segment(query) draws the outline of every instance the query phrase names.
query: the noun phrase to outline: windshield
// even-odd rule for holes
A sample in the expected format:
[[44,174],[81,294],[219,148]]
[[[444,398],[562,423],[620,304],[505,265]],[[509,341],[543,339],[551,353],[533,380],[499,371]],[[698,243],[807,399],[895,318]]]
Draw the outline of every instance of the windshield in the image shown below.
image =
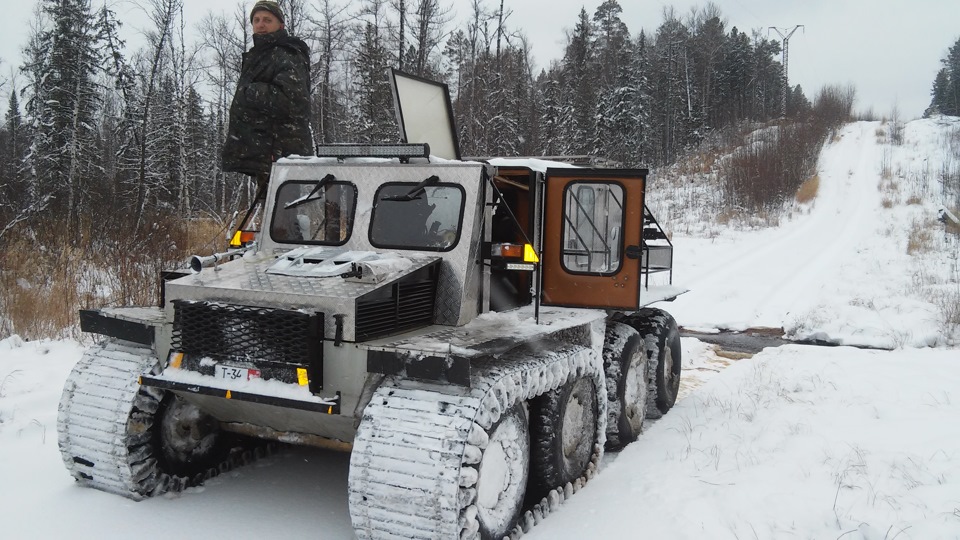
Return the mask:
[[433,251],[448,251],[457,244],[460,233],[464,195],[462,187],[452,184],[442,184],[422,188],[419,193],[411,197],[411,191],[419,185],[415,183],[393,183],[383,185],[378,191],[371,221],[370,240],[375,247],[413,249]]
[[279,188],[270,229],[270,233],[273,240],[280,243],[338,245],[344,245],[351,234],[355,211],[357,191],[354,185],[344,182],[327,182],[317,190],[318,181],[291,181],[284,184]]

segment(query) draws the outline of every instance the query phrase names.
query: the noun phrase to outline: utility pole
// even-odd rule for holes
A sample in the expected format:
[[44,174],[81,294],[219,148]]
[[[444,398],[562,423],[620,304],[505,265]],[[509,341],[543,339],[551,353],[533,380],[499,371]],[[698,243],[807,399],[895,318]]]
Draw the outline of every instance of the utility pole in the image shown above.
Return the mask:
[[782,29],[775,27],[768,27],[777,32],[780,36],[782,40],[782,61],[784,73],[783,74],[783,88],[781,104],[781,116],[786,118],[787,104],[787,96],[789,91],[788,76],[788,49],[789,39],[797,29],[805,27],[803,25],[796,25],[794,28],[785,34],[787,28]]

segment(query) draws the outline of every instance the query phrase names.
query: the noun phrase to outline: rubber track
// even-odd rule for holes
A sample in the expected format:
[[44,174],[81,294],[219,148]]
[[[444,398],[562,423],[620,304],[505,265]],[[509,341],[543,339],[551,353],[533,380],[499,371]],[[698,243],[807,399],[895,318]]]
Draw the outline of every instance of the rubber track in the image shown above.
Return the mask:
[[59,406],[57,426],[59,447],[66,467],[79,484],[137,500],[202,484],[205,480],[266,455],[277,447],[273,444],[232,450],[224,461],[202,473],[189,477],[170,475],[160,470],[155,457],[156,444],[153,432],[154,419],[164,392],[140,385],[138,379],[141,374],[158,371],[159,364],[150,347],[122,341],[108,341],[90,348],[76,365],[67,379]]
[[[583,376],[592,377],[600,398],[604,394],[602,357],[587,347],[565,345],[552,351],[516,352],[492,361],[474,363],[470,388],[391,378],[386,378],[366,408],[355,439],[351,457],[349,487],[350,512],[355,531],[359,539],[419,539],[454,538],[471,539],[479,537],[476,502],[477,467],[487,443],[487,430],[511,407]],[[519,538],[595,475],[602,457],[605,436],[606,400],[599,398],[598,439],[585,474],[574,481],[553,490],[538,503],[526,511],[508,538]]]

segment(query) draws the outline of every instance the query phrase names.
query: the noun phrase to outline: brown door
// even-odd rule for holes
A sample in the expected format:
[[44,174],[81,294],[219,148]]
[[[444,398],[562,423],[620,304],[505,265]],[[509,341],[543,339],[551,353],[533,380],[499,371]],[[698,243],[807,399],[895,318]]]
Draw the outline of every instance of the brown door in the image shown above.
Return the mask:
[[542,281],[541,304],[625,310],[639,309],[640,275],[640,252],[646,170],[548,169],[545,184],[544,226],[541,259]]

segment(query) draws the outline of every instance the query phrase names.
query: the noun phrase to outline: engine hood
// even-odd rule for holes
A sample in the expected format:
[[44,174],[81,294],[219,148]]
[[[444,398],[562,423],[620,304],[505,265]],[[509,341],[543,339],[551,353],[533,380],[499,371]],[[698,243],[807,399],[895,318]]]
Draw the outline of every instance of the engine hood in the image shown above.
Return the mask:
[[206,302],[281,309],[325,314],[325,337],[332,339],[338,334],[334,316],[341,316],[343,340],[356,340],[357,308],[371,297],[389,297],[396,284],[415,274],[419,276],[429,267],[438,265],[440,257],[411,253],[382,253],[325,247],[295,248],[278,256],[270,256],[262,252],[248,252],[238,259],[165,283],[167,320],[173,320],[176,301]]

